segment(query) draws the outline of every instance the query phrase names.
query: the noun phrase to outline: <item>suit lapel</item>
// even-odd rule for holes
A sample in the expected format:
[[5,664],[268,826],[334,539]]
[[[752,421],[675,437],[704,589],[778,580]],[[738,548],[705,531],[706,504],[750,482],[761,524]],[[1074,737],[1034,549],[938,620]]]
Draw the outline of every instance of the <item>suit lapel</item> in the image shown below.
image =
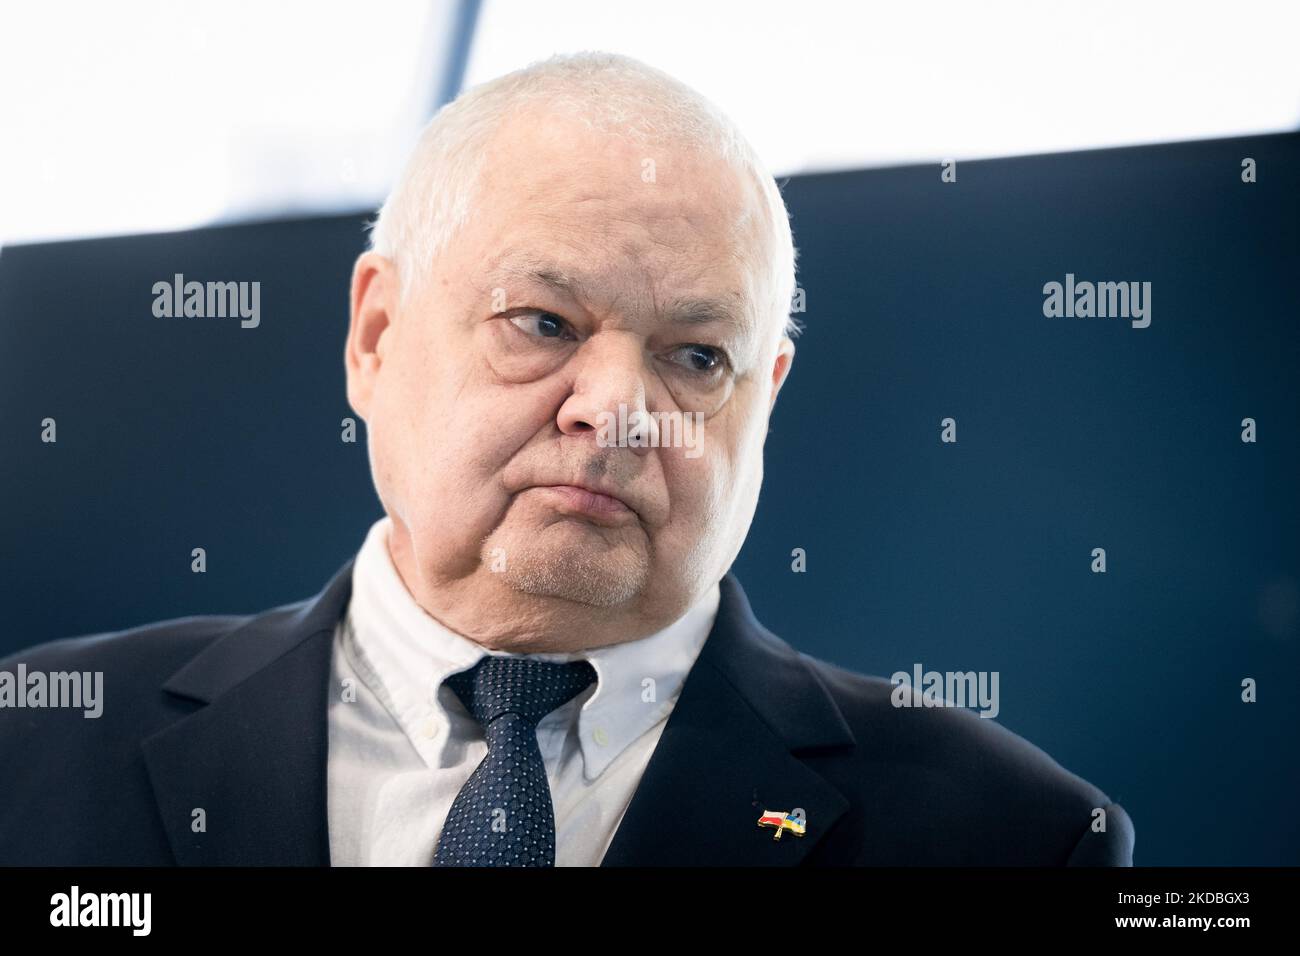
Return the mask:
[[204,705],[141,743],[161,818],[177,863],[184,865],[329,865],[326,792],[328,744],[327,714],[333,630],[351,594],[351,560],[315,599],[260,615],[216,641],[170,678],[162,688],[182,706]]
[[[721,581],[722,597],[715,625],[690,673],[601,866],[710,865],[747,866],[791,866],[802,862],[848,807],[848,800],[794,754],[800,748],[852,746],[855,739],[831,697],[796,651],[761,627],[755,618],[739,583],[730,573]],[[764,810],[787,812],[803,808],[807,834],[801,837],[787,831],[776,841],[774,829],[757,826]]]

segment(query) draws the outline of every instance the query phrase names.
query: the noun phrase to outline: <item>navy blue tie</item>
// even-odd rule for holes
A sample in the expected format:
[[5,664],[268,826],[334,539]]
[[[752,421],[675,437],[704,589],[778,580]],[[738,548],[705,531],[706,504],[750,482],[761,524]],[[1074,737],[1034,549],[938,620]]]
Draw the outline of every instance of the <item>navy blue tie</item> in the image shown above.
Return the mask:
[[597,678],[593,666],[586,661],[555,663],[530,658],[486,655],[471,669],[451,676],[445,681],[484,730],[489,752],[459,792],[449,812],[434,855],[433,866],[555,866],[555,827],[553,802],[535,731],[541,719],[576,696]]

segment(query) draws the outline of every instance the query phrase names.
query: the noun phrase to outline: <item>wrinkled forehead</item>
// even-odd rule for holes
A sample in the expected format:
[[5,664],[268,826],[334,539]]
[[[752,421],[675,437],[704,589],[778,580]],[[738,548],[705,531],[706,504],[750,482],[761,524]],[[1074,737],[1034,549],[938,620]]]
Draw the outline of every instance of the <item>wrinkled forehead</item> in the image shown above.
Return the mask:
[[475,236],[474,267],[482,283],[532,279],[607,303],[630,297],[672,302],[701,314],[725,305],[735,320],[759,326],[766,318],[772,271],[772,233],[761,188],[752,175],[697,147],[614,135],[588,128],[581,120],[564,114],[534,111],[507,119],[496,131],[485,158],[472,220]]

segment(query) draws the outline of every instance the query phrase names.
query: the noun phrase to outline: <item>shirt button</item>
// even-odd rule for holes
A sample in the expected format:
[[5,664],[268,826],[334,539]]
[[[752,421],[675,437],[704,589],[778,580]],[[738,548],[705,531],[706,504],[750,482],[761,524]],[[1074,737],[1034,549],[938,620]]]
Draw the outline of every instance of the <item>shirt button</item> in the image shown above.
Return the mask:
[[432,738],[438,735],[438,729],[436,721],[432,717],[425,720],[422,726],[422,733],[427,738]]
[[608,742],[608,735],[603,727],[597,727],[593,733],[593,737],[596,743],[601,746],[605,746]]

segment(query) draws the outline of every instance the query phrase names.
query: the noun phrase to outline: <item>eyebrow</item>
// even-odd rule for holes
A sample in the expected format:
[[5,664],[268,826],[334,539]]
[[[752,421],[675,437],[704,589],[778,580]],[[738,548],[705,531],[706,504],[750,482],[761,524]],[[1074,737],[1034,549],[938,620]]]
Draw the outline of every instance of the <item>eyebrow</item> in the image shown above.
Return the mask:
[[[673,299],[664,311],[669,321],[676,325],[694,327],[712,324],[720,325],[740,334],[747,329],[740,294],[733,294],[723,298],[709,298],[689,297]],[[583,280],[554,263],[533,259],[523,261],[507,262],[492,273],[489,285],[495,285],[498,279],[508,279],[542,286],[580,301],[593,301]]]
[[584,299],[588,298],[585,284],[572,274],[551,263],[533,259],[520,261],[508,261],[493,271],[488,284],[495,285],[501,278],[542,285],[555,291],[575,298]]
[[689,298],[675,300],[667,310],[668,319],[675,324],[686,326],[697,326],[711,324],[717,324],[738,333],[745,331],[746,327],[742,312],[738,307],[739,303],[726,300]]

